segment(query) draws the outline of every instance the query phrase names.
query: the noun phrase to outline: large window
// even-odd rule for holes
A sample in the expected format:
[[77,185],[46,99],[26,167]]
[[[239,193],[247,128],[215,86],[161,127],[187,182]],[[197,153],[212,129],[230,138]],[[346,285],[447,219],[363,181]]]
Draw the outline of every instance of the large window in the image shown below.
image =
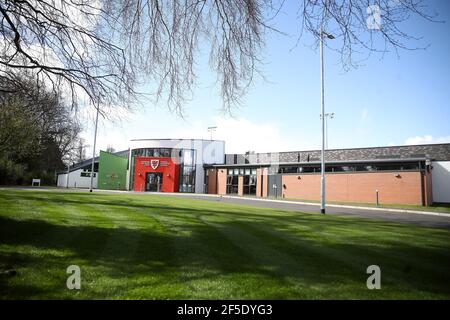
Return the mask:
[[256,169],[245,169],[245,174],[243,178],[243,194],[246,195],[256,195]]
[[180,179],[179,192],[195,192],[195,177],[196,171],[195,167],[196,159],[196,154],[195,150],[184,149],[181,153]]
[[227,174],[227,186],[226,190],[227,194],[238,194],[239,175],[243,177],[243,195],[256,195],[256,169],[246,168],[236,168],[234,169],[228,169]]
[[[355,164],[345,164],[343,165],[327,164],[325,168],[325,172],[334,172],[338,173],[366,171],[370,172],[377,171],[395,171],[420,170],[419,162],[412,162],[408,163],[377,163]],[[283,166],[280,168],[279,173],[321,173],[321,167],[317,165],[306,165],[304,166]]]
[[238,194],[238,175],[228,175],[227,178],[227,194]]
[[136,149],[132,150],[132,158],[137,157],[170,157],[175,158],[180,156],[180,149],[162,148],[139,148],[141,149]]
[[296,166],[287,166],[289,167],[285,167],[281,168],[281,173],[298,173],[300,168]]

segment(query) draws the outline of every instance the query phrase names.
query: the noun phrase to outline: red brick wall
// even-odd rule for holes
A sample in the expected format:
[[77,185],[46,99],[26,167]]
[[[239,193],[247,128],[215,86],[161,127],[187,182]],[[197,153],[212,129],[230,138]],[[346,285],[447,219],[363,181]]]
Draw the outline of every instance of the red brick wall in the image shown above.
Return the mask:
[[226,194],[226,185],[227,173],[227,169],[218,169],[217,172],[217,194],[224,195]]
[[243,195],[243,176],[239,176],[238,179],[238,195],[241,196]]
[[217,192],[217,170],[215,169],[207,169],[208,171],[208,186],[207,193],[210,194],[216,194]]
[[267,197],[268,195],[268,185],[267,181],[268,177],[267,178],[268,170],[267,168],[263,168],[262,171],[262,197]]
[[261,197],[262,183],[262,176],[261,178],[262,173],[262,169],[261,168],[257,168],[259,169],[256,169],[256,197]]
[[[399,172],[400,177],[396,177],[397,173],[393,172],[378,172],[375,173],[326,174],[326,200],[331,201],[353,202],[368,203],[375,203],[376,199],[375,190],[379,189],[379,200],[381,204],[403,204],[422,205],[422,188],[421,181],[422,177],[420,172]],[[282,179],[283,191],[283,197],[287,198],[309,200],[320,200],[320,174],[306,174],[304,175],[283,175]]]

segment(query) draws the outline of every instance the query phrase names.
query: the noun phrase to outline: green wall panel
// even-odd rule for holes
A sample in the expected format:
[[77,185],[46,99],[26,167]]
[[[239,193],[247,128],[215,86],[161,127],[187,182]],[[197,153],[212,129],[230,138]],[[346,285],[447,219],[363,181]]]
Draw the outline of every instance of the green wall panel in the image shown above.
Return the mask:
[[126,190],[126,179],[128,158],[122,157],[102,151],[100,151],[100,155],[98,177],[98,189],[115,190]]

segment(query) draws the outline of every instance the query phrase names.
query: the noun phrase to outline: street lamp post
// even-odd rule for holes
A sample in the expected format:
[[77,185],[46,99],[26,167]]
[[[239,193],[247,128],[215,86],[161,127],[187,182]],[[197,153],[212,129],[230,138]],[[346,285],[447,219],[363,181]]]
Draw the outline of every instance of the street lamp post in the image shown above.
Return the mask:
[[99,113],[99,109],[97,106],[96,111],[97,111],[96,113],[95,128],[94,137],[93,152],[91,168],[90,181],[90,192],[94,191],[93,190],[93,181],[95,162],[96,143],[97,134],[98,120]]
[[69,182],[70,166],[70,162],[68,162],[67,167],[67,173],[66,184],[66,188],[70,187],[69,186]]
[[320,57],[321,63],[320,67],[321,73],[321,116],[322,136],[321,159],[321,213],[325,215],[325,163],[324,159],[325,137],[325,118],[324,95],[324,68],[323,49],[324,35],[329,39],[334,39],[334,36],[325,32],[321,28],[320,37]]

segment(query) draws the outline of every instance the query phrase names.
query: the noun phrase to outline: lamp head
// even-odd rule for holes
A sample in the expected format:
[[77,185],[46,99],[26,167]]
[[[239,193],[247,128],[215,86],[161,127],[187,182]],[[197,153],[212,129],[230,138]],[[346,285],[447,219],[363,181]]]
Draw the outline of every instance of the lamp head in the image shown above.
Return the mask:
[[331,34],[327,33],[323,31],[322,30],[322,35],[325,35],[328,39],[332,40],[336,38]]

